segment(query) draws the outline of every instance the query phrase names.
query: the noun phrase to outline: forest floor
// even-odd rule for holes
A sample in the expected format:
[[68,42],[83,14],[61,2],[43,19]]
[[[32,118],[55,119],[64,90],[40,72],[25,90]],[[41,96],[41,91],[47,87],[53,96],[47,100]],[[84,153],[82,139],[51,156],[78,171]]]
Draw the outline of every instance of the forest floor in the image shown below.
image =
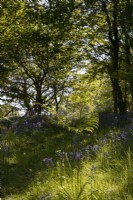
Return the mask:
[[78,200],[133,200],[133,124],[131,123],[122,128],[115,127],[97,130],[89,134],[77,134],[66,128],[60,126],[48,119],[35,121],[31,119],[30,123],[23,119],[16,124],[13,122],[11,130],[9,121],[6,125],[7,129],[5,130],[6,134],[3,134],[1,127],[0,155],[1,169],[0,168],[1,182],[1,196],[2,200],[61,200],[65,199]]

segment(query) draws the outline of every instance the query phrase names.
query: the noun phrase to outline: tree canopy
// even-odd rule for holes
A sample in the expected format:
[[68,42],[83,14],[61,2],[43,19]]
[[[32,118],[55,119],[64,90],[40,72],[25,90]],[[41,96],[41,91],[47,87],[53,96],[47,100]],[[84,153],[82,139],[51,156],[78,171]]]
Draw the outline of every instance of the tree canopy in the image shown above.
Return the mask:
[[[53,1],[49,0],[45,1],[33,0],[17,1],[10,0],[8,1],[2,1],[0,9],[0,28],[1,32],[0,39],[0,99],[6,103],[15,103],[25,109],[27,114],[33,113],[40,114],[53,109],[58,113],[62,106],[67,104],[68,97],[71,106],[81,110],[87,109],[91,104],[90,110],[94,111],[97,106],[97,112],[108,111],[122,114],[132,110],[133,106],[133,37],[132,32],[133,24],[132,17],[133,4],[131,0],[100,0],[96,1],[82,0],[57,0]],[[99,90],[99,95],[96,102],[97,90]],[[102,84],[100,86],[100,79]]]

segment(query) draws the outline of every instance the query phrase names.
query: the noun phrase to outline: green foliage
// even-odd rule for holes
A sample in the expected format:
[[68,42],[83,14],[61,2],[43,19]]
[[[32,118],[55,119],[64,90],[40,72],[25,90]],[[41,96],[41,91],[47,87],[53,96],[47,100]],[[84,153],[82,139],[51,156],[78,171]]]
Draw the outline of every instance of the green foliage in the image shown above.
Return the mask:
[[[130,200],[133,196],[132,171],[132,132],[129,136],[125,143],[120,140],[120,131],[115,131],[115,135],[112,130],[107,135],[106,142],[101,141],[101,136],[105,139],[102,133],[97,133],[98,123],[98,113],[105,111],[111,112],[112,111],[123,113],[127,110],[131,111],[133,106],[133,72],[132,68],[133,58],[133,37],[132,33],[133,25],[132,20],[133,16],[132,11],[133,6],[132,1],[126,0],[94,1],[70,0],[58,0],[50,1],[30,0],[21,1],[7,0],[2,0],[0,7],[0,44],[1,48],[0,53],[0,100],[5,101],[5,105],[0,105],[0,121],[2,118],[0,145],[0,149],[2,172],[2,187],[5,199],[27,199],[31,200],[42,199],[84,199],[88,200],[101,199],[111,200],[122,199]],[[18,128],[16,133],[9,129],[7,124],[3,125],[4,118],[12,117],[18,114],[17,108],[12,107],[13,103],[23,107],[27,115],[36,115],[47,114],[49,119],[44,118],[44,127],[33,131],[36,124],[32,124],[33,127],[28,128],[28,121],[25,122],[25,127],[21,126],[21,122],[17,123]],[[97,166],[96,171],[92,167],[93,162]],[[12,125],[14,129],[16,121]]]
[[[5,199],[15,199],[13,200],[25,199],[32,200],[44,198],[45,199],[49,198],[54,200],[73,199],[82,199],[87,200],[104,199],[108,200],[123,199],[131,200],[133,195],[132,190],[132,164],[133,157],[132,135],[132,125],[130,125],[129,129],[117,130],[105,130],[105,132],[95,134],[95,141],[93,137],[93,143],[90,141],[94,134],[90,134],[87,143],[80,145],[80,143],[84,137],[82,134],[77,134],[77,139],[80,139],[79,143],[73,143],[75,135],[62,127],[54,123],[39,132],[37,130],[33,132],[28,131],[17,135],[11,131],[1,137],[0,155],[1,155],[2,192]],[[8,153],[6,150],[3,146],[8,148]],[[84,125],[84,120],[82,122]]]
[[74,131],[79,134],[84,133],[93,133],[95,129],[96,130],[98,127],[98,116],[96,115],[92,116],[88,117],[90,118],[81,118],[73,120],[71,126],[70,124],[70,129]]
[[[132,32],[132,26],[131,22],[132,16],[132,3],[129,1],[89,1],[49,1],[45,2],[37,1],[2,1],[1,6],[1,16],[0,27],[2,33],[0,37],[0,44],[2,48],[0,55],[2,62],[0,63],[1,67],[1,99],[6,96],[9,101],[18,103],[27,110],[27,114],[33,112],[40,114],[49,109],[55,109],[57,113],[62,102],[63,96],[76,93],[77,101],[74,105],[78,107],[80,114],[84,113],[86,103],[89,109],[93,109],[95,104],[99,103],[97,108],[105,110],[109,105],[108,109],[112,110],[113,104],[113,97],[115,104],[115,111],[125,109],[131,109],[133,92],[132,89]],[[93,78],[104,80],[103,74],[109,75],[105,82],[105,87],[99,93],[106,91],[106,86],[112,87],[113,95],[106,95],[107,101],[103,98],[96,102],[97,91],[93,91],[91,84]],[[83,79],[74,72],[81,70],[85,71],[86,75]],[[77,94],[77,86],[81,87],[82,95]],[[97,81],[96,88],[100,87]],[[71,100],[74,101],[74,98],[70,95]],[[86,91],[89,87],[89,92]],[[87,80],[89,76],[91,79]],[[125,87],[129,89],[127,91]],[[119,104],[117,101],[119,98]]]
[[[58,111],[58,105],[65,89],[65,84],[67,81],[68,75],[68,71],[72,68],[71,61],[66,59],[66,52],[70,45],[64,44],[68,41],[67,36],[65,39],[61,29],[59,29],[60,23],[59,12],[55,19],[55,12],[63,6],[67,6],[63,2],[57,6],[55,3],[54,8],[49,7],[48,10],[44,6],[38,2],[15,2],[14,5],[15,15],[10,11],[8,16],[8,11],[10,8],[11,1],[5,6],[4,1],[2,4],[2,9],[3,13],[2,20],[2,30],[6,27],[8,22],[8,18],[10,18],[9,28],[7,32],[5,30],[5,37],[2,36],[1,39],[2,45],[7,42],[8,44],[5,49],[5,54],[7,54],[8,60],[5,64],[3,60],[4,67],[11,69],[9,77],[6,82],[2,84],[1,96],[6,95],[10,101],[16,101],[24,107],[30,112],[34,110],[35,113],[41,114],[42,109],[46,109],[52,105],[54,108],[54,105]],[[61,13],[67,18],[67,10],[65,10]],[[16,24],[12,23],[15,17],[15,23]],[[11,46],[13,50],[10,52]],[[49,24],[49,19],[51,21]],[[4,52],[2,55],[4,56]]]
[[9,104],[2,104],[4,105],[0,105],[0,121],[1,119],[5,119],[9,120],[9,116],[10,117],[18,115],[18,109],[16,107]]
[[73,173],[72,177],[68,178],[66,177],[64,181],[63,186],[60,187],[60,191],[59,192],[57,195],[58,196],[60,200],[66,199],[77,200],[79,199],[80,200],[86,199],[84,192],[84,190],[87,184],[87,182],[83,183],[83,178],[82,180],[81,175],[80,173],[76,168],[73,172]]

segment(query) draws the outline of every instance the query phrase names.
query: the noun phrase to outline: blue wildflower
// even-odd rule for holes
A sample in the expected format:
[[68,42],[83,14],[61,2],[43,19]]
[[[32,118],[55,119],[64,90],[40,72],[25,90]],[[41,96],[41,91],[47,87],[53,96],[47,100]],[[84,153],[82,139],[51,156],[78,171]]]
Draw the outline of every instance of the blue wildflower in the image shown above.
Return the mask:
[[127,133],[123,132],[122,132],[120,136],[121,138],[125,140],[127,137]]
[[80,160],[82,157],[82,152],[81,151],[77,151],[75,154],[75,160]]
[[47,157],[43,159],[43,162],[48,166],[53,166],[53,161],[51,157]]
[[92,165],[91,171],[94,171],[96,168],[96,166]]
[[94,145],[93,147],[92,145],[92,150],[96,152],[97,151],[98,151],[100,147],[98,145]]

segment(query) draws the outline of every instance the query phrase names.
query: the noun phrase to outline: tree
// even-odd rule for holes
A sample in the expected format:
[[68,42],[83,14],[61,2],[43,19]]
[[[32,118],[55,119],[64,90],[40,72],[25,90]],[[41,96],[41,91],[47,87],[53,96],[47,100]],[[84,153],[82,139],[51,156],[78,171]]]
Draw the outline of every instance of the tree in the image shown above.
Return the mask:
[[[87,45],[85,46],[86,56],[88,53],[88,59],[90,59],[92,63],[96,66],[97,70],[98,71],[103,73],[103,71],[109,74],[112,86],[114,102],[114,112],[116,113],[119,111],[120,114],[125,113],[127,109],[126,107],[126,103],[124,100],[123,91],[121,85],[122,77],[121,79],[120,72],[121,68],[122,70],[121,57],[121,51],[126,50],[124,49],[126,48],[121,45],[121,39],[124,35],[123,34],[120,30],[120,21],[121,11],[126,9],[126,3],[121,3],[123,2],[119,0],[103,1],[105,0],[94,1],[84,1],[85,3],[83,7],[83,11],[87,13],[86,16],[86,21],[88,21],[88,26],[87,28],[89,32],[88,36],[88,40],[86,44],[88,43],[88,48]],[[123,26],[126,27],[126,23],[123,23]]]
[[[22,104],[25,108],[26,106],[28,112],[32,110],[36,113],[41,114],[42,110],[48,106],[54,103],[57,111],[58,111],[59,104],[64,90],[68,72],[72,67],[72,62],[70,58],[71,51],[69,40],[67,37],[68,33],[63,31],[62,15],[64,18],[64,22],[69,20],[71,12],[67,8],[63,2],[58,4],[58,0],[54,5],[51,1],[46,5],[41,5],[38,1],[34,1],[30,2],[26,1],[20,4],[17,1],[15,5],[20,6],[16,12],[17,17],[15,25],[10,24],[9,37],[9,41],[14,34],[17,38],[13,37],[13,43],[9,43],[12,49],[12,53],[10,55],[10,50],[8,51],[9,57],[9,64],[7,61],[7,66],[16,71],[11,71],[10,76],[6,84],[3,84],[1,94],[9,97],[11,101],[15,100]],[[3,18],[3,26],[6,26],[6,15]],[[6,11],[10,8],[10,2],[7,6]],[[23,22],[20,26],[19,24],[23,19]],[[18,15],[21,11],[22,16]],[[6,42],[2,38],[3,43]],[[67,30],[70,29],[68,26]],[[56,13],[58,15],[55,17]],[[58,12],[61,10],[61,13]]]
[[[132,95],[132,71],[130,66],[132,65],[132,29],[126,25],[132,13],[126,14],[128,9],[130,11],[131,2],[128,0],[110,0],[106,1],[102,0],[94,1],[82,0],[78,1],[70,0],[58,0],[52,1],[50,0],[42,2],[38,0],[30,1],[14,1],[10,0],[2,3],[1,27],[4,34],[0,37],[0,43],[3,48],[1,55],[2,60],[1,64],[3,73],[6,78],[6,82],[3,81],[1,85],[1,96],[6,95],[10,101],[17,101],[30,112],[34,111],[36,113],[41,114],[41,112],[49,107],[54,107],[57,113],[63,96],[68,90],[70,78],[74,76],[69,71],[85,68],[85,72],[95,77],[101,78],[104,73],[108,74],[111,82],[114,102],[114,109],[115,113],[119,112],[121,114],[127,111],[126,102],[128,101],[126,96]],[[92,68],[88,67],[85,62],[91,63]],[[128,89],[128,94],[125,95],[125,85]],[[76,85],[78,81],[76,78],[74,83]],[[86,87],[91,83],[87,82]]]
[[[121,69],[122,80],[124,80],[125,86],[125,99],[126,97],[125,103],[126,101],[128,105],[128,96],[130,97],[131,95],[131,105],[133,109],[133,74],[132,63],[133,55],[132,57],[133,45],[133,39],[132,34],[133,26],[132,13],[133,5],[132,1],[126,0],[121,2],[121,3],[120,23],[121,39],[120,42],[122,47],[121,52],[121,58],[120,56],[122,68]],[[124,3],[124,7],[123,5]]]

